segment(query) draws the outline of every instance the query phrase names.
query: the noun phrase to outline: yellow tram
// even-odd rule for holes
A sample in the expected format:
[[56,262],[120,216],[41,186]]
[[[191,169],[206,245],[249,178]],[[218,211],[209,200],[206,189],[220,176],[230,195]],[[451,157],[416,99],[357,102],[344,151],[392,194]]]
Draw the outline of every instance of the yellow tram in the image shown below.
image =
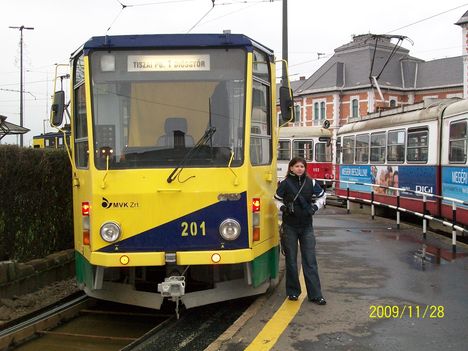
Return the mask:
[[[159,309],[165,299],[183,303],[187,308],[265,292],[278,276],[279,249],[277,212],[273,202],[273,195],[276,188],[276,157],[277,133],[274,60],[272,51],[244,35],[230,34],[178,34],[93,37],[71,56],[71,92],[70,103],[76,263],[77,280],[88,295],[98,298]],[[64,92],[59,90],[55,95],[50,122],[59,127],[63,120]]]
[[[50,132],[41,134],[33,137],[33,148],[44,148],[51,149],[49,148],[58,149],[63,149],[66,142],[69,146],[69,133],[66,131],[65,133],[59,132]],[[66,141],[64,141],[64,136],[66,137]]]

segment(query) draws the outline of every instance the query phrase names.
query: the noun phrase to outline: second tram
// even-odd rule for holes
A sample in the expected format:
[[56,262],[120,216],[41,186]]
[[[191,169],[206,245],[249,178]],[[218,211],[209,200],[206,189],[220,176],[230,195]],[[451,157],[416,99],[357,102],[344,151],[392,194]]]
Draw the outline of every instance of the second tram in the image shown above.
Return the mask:
[[294,157],[303,157],[307,162],[307,172],[312,178],[327,179],[333,179],[332,150],[331,140],[332,138],[332,132],[328,129],[317,126],[309,127],[282,127],[279,131],[278,157],[277,166],[277,174],[278,180],[282,180],[286,176],[289,161]]
[[[33,137],[33,148],[46,148],[63,149],[65,146],[64,142],[65,142],[69,145],[69,133],[55,132],[50,132],[38,135]],[[66,141],[64,139],[64,135],[66,135]]]
[[[383,112],[381,116],[369,116],[370,118],[342,126],[338,131],[339,169],[339,180],[380,185],[373,188],[376,201],[395,206],[397,191],[388,187],[398,188],[457,199],[463,203],[457,203],[457,214],[456,221],[464,225],[468,225],[468,179],[467,156],[468,134],[467,135],[468,100],[444,100],[428,106],[422,103],[404,111],[400,108]],[[426,211],[433,215],[452,219],[453,212],[451,200],[442,200],[438,197],[428,196]],[[423,212],[422,195],[402,190],[400,206],[416,212]],[[370,199],[371,187],[366,185],[340,183],[336,190],[338,195],[346,195],[348,186],[352,196]]]

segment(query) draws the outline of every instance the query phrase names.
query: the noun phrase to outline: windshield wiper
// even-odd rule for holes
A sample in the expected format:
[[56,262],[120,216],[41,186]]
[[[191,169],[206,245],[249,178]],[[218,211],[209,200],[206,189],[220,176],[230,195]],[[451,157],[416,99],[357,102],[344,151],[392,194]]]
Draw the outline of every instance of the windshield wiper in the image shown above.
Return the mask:
[[191,150],[189,150],[182,160],[174,169],[168,177],[167,180],[168,184],[169,183],[173,182],[181,172],[183,169],[185,164],[190,158],[194,151],[196,150],[203,145],[205,145],[212,137],[216,131],[216,127],[211,127],[207,128],[202,136],[197,142]]

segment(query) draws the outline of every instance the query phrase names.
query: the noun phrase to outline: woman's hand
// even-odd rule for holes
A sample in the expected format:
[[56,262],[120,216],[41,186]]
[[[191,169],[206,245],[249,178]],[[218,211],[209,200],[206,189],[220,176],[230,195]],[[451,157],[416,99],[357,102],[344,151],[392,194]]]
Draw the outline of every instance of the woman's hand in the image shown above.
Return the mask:
[[313,204],[311,207],[310,211],[309,211],[311,215],[314,215],[318,210],[319,209],[317,205]]

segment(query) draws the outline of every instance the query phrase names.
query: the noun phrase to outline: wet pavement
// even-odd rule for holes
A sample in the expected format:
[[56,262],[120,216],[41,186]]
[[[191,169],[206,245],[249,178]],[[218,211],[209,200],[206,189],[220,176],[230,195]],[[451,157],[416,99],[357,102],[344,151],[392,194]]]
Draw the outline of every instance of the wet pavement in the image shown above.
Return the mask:
[[[346,210],[329,206],[315,217],[315,230],[317,238],[317,253],[323,292],[327,302],[327,306],[318,306],[305,300],[291,322],[279,337],[276,343],[264,340],[264,350],[296,350],[300,351],[331,350],[468,350],[468,247],[462,244],[457,247],[457,256],[451,253],[451,240],[429,233],[426,241],[422,240],[421,228],[402,224],[399,231],[394,221],[377,217],[373,222],[368,214],[346,214]],[[261,299],[258,308],[233,336],[218,349],[230,351],[244,350],[256,337],[267,323],[269,329],[274,330],[274,313],[281,308],[285,299],[284,280],[272,294]]]

